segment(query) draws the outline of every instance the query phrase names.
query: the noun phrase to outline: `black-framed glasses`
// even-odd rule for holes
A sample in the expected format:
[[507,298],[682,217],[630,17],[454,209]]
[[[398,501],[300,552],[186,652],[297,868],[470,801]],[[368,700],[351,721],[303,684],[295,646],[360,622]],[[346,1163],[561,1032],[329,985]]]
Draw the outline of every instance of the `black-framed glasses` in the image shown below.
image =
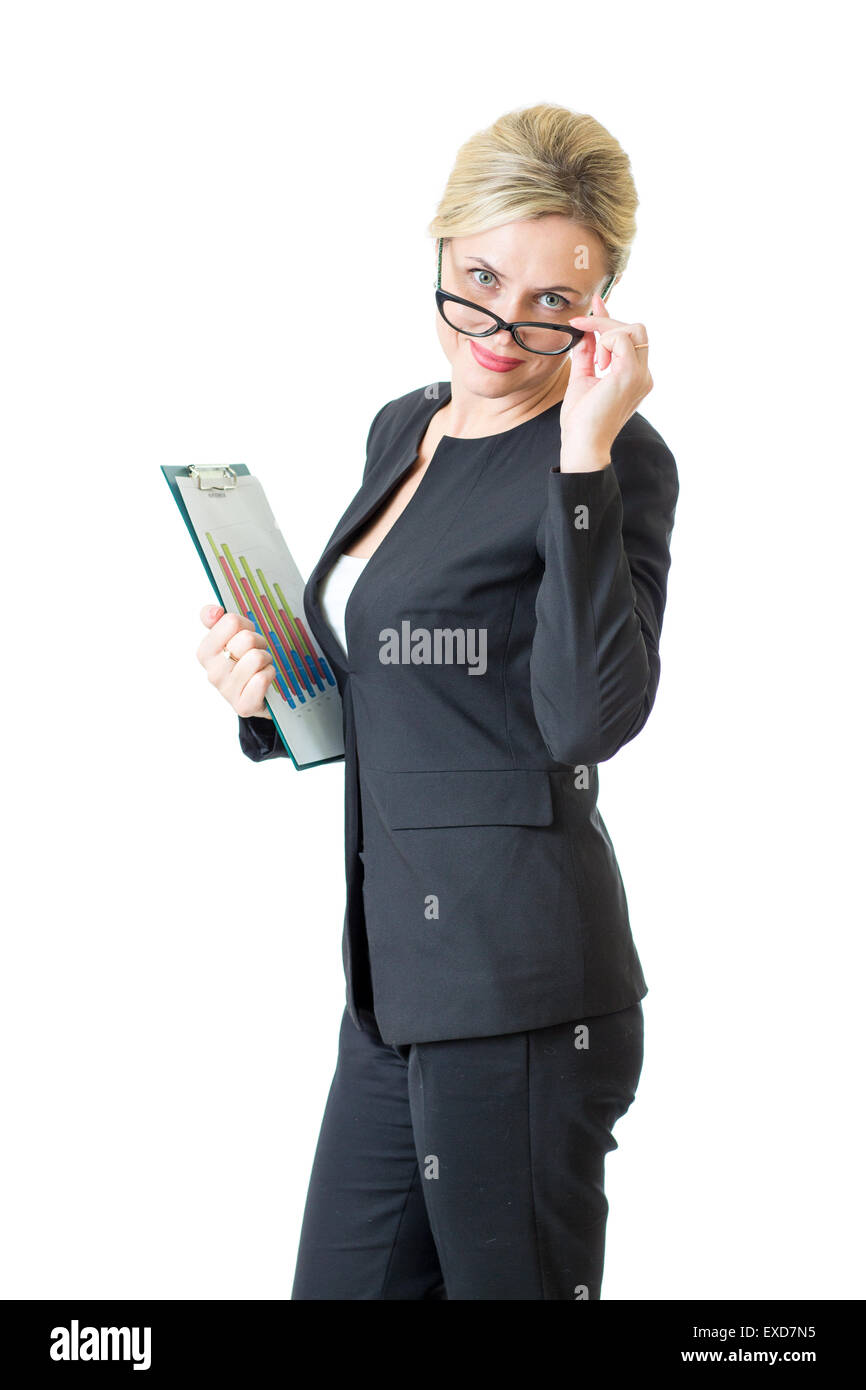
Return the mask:
[[[443,238],[438,239],[438,268],[435,294],[438,310],[447,324],[458,332],[475,337],[489,336],[504,329],[510,332],[517,345],[526,350],[541,355],[559,355],[570,350],[580,342],[585,335],[585,330],[575,330],[570,326],[530,321],[506,322],[491,311],[441,288],[441,275]],[[615,278],[610,276],[601,293],[602,300],[608,294]]]

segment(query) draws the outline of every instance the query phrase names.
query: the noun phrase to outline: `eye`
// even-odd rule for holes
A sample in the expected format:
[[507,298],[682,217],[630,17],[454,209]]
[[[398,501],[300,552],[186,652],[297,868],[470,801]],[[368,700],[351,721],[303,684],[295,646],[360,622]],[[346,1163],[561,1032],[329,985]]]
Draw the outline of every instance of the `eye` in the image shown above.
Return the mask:
[[[558,293],[558,292],[543,292],[540,298],[539,308],[558,313],[571,306],[571,301]],[[480,288],[492,288],[498,283],[495,273],[483,267],[471,267],[466,269],[469,275],[474,276],[488,277],[484,280],[476,279],[475,284]],[[558,301],[552,304],[551,300]]]

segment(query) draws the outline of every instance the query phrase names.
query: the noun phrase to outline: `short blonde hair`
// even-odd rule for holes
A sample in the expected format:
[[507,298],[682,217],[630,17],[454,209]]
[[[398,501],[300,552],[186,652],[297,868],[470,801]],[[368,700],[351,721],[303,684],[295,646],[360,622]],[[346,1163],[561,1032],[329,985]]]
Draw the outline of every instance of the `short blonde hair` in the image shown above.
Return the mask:
[[474,234],[511,222],[557,213],[570,217],[592,229],[604,246],[608,275],[619,275],[625,269],[636,232],[638,199],[628,158],[616,139],[594,118],[557,105],[541,104],[509,112],[461,145],[435,216],[426,229],[431,237],[444,239]]

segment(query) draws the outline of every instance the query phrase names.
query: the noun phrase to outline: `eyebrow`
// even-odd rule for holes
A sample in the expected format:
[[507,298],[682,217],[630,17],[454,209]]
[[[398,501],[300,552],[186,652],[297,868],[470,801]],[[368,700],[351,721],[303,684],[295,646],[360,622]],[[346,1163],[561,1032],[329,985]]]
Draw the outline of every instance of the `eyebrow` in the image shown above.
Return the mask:
[[[571,286],[563,285],[557,285],[553,286],[541,287],[530,292],[536,293],[557,292],[567,292],[578,296],[585,295],[586,291],[579,290]],[[467,259],[477,261],[485,268],[489,270],[498,276],[501,276],[501,272],[483,258],[468,252]]]

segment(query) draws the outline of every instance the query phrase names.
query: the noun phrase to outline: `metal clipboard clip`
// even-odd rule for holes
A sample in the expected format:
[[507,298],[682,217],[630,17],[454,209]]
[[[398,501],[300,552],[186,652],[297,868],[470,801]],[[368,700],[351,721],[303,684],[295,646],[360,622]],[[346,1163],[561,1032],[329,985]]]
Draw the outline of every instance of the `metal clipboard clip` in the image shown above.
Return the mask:
[[198,480],[199,488],[205,491],[217,490],[225,492],[237,487],[237,476],[230,466],[218,467],[199,467],[190,463],[189,468],[189,476]]

